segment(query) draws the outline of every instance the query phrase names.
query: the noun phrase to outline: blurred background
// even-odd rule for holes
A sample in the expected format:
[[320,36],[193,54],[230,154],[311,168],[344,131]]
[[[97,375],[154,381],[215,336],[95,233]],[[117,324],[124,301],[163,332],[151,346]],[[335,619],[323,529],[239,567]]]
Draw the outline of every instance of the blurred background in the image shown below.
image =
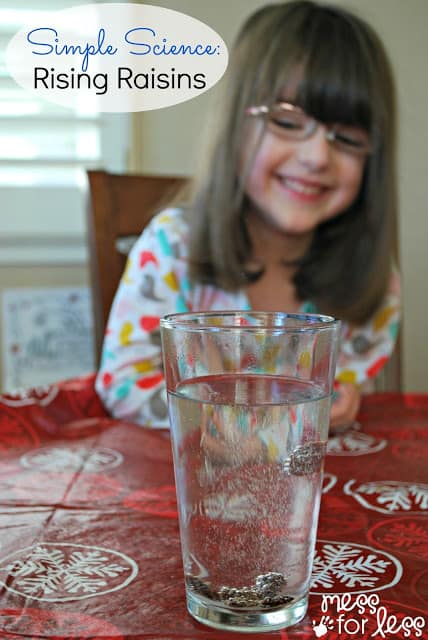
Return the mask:
[[[160,110],[133,114],[99,114],[87,104],[77,111],[53,105],[18,87],[5,70],[4,55],[7,42],[27,19],[35,14],[85,4],[84,0],[17,0],[13,2],[0,2],[0,391],[41,384],[93,370],[91,293],[89,282],[86,212],[88,201],[86,169],[101,168],[111,171],[190,176],[197,161],[198,148],[216,105],[219,85],[191,101]],[[428,391],[428,309],[427,292],[428,264],[426,245],[428,236],[427,123],[428,89],[426,80],[428,0],[336,0],[335,4],[350,8],[371,23],[380,34],[389,52],[396,75],[399,105],[399,168],[398,173],[400,200],[399,237],[400,266],[403,280],[404,317],[401,337],[402,347],[403,387],[405,391]],[[161,0],[139,4],[160,5],[186,13],[208,24],[230,45],[244,18],[256,8],[269,3],[253,0]]]

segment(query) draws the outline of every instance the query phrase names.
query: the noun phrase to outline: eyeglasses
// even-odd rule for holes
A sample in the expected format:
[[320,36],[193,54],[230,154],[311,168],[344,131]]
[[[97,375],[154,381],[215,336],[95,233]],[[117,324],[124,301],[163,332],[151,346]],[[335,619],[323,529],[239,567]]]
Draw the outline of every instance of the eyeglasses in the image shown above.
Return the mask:
[[[316,130],[321,123],[314,118],[308,115],[298,106],[285,102],[280,102],[269,106],[251,106],[246,109],[246,115],[266,118],[269,128],[277,135],[285,139],[299,141],[305,140],[314,134]],[[372,144],[368,132],[363,128],[358,126],[342,124],[334,124],[326,128],[325,137],[334,147],[343,152],[361,156],[369,154],[372,150]]]

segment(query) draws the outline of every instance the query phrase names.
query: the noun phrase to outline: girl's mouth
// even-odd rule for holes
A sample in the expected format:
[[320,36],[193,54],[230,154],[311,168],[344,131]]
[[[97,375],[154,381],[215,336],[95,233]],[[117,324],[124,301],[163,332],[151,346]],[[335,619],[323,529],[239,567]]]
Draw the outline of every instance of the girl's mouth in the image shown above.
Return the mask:
[[277,178],[283,188],[284,188],[294,197],[301,199],[310,200],[315,199],[325,194],[328,188],[327,186],[319,183],[314,183],[304,180],[296,178],[278,175]]

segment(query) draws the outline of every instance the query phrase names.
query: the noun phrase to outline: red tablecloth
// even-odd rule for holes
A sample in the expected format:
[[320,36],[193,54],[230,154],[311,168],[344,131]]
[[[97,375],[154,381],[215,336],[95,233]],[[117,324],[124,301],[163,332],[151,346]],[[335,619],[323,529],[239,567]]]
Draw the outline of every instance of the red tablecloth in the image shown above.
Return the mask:
[[[84,377],[32,392],[26,397],[0,397],[0,639],[30,640],[34,638],[120,640],[221,639],[243,637],[210,629],[195,622],[186,611],[169,433],[151,430],[108,418],[95,394],[92,377]],[[365,398],[359,418],[361,429],[330,439],[309,611],[303,622],[291,629],[265,634],[252,634],[251,638],[300,639],[428,638],[428,395],[378,394]],[[325,594],[349,594],[348,602],[326,599]]]

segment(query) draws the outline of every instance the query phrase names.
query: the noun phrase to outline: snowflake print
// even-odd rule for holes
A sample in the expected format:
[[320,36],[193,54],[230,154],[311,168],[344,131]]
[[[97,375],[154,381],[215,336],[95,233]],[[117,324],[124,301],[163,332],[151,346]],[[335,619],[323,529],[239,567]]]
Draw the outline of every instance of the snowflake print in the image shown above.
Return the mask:
[[357,456],[375,453],[385,448],[387,441],[383,439],[381,440],[367,434],[357,431],[352,430],[342,434],[329,438],[327,444],[327,455],[340,456]]
[[364,483],[354,489],[355,480],[351,480],[346,483],[344,490],[345,494],[350,495],[366,508],[386,514],[393,514],[404,512],[408,514],[415,513],[420,513],[428,510],[428,485],[417,483],[412,483],[396,481],[381,481]]
[[369,531],[369,539],[377,545],[389,550],[398,551],[407,555],[416,556],[424,559],[428,559],[428,532],[424,524],[417,519],[405,518],[397,518],[399,519],[387,520],[377,524]]
[[398,549],[402,548],[407,549],[411,548],[414,544],[419,545],[424,548],[424,554],[428,559],[428,533],[425,528],[417,525],[416,522],[412,522],[407,525],[402,525],[398,524],[390,529],[389,533],[385,537],[385,542],[391,542]]
[[415,504],[419,506],[421,510],[428,510],[428,485],[412,484],[409,489],[409,494],[413,497]]
[[134,579],[138,572],[137,564],[130,558],[119,552],[105,548],[65,543],[43,543],[20,550],[0,561],[0,581],[7,590],[32,599],[52,602],[67,601],[102,595],[125,587]]
[[385,537],[385,541],[391,543],[395,547],[399,549],[411,549],[413,546],[420,547],[423,552],[424,557],[428,557],[428,533],[426,529],[414,522],[407,525],[405,524],[401,525],[397,524],[391,527],[388,534]]
[[397,583],[402,576],[402,567],[398,560],[391,555],[369,547],[353,543],[349,544],[340,542],[318,541],[318,548],[314,557],[311,587],[311,594],[336,593],[361,593],[385,589]]
[[327,493],[334,487],[337,482],[337,476],[334,475],[330,473],[324,472],[323,477],[322,492],[323,494]]
[[46,471],[81,470],[88,472],[94,472],[114,468],[120,465],[123,461],[123,457],[121,453],[111,449],[98,447],[99,448],[88,449],[84,447],[75,448],[67,447],[47,447],[34,450],[27,454],[21,457],[21,466],[28,468],[35,468]]
[[36,404],[43,406],[49,405],[59,393],[59,387],[55,385],[49,385],[47,386],[41,386],[32,388],[18,389],[0,396],[0,402],[5,405],[15,407],[26,406]]

